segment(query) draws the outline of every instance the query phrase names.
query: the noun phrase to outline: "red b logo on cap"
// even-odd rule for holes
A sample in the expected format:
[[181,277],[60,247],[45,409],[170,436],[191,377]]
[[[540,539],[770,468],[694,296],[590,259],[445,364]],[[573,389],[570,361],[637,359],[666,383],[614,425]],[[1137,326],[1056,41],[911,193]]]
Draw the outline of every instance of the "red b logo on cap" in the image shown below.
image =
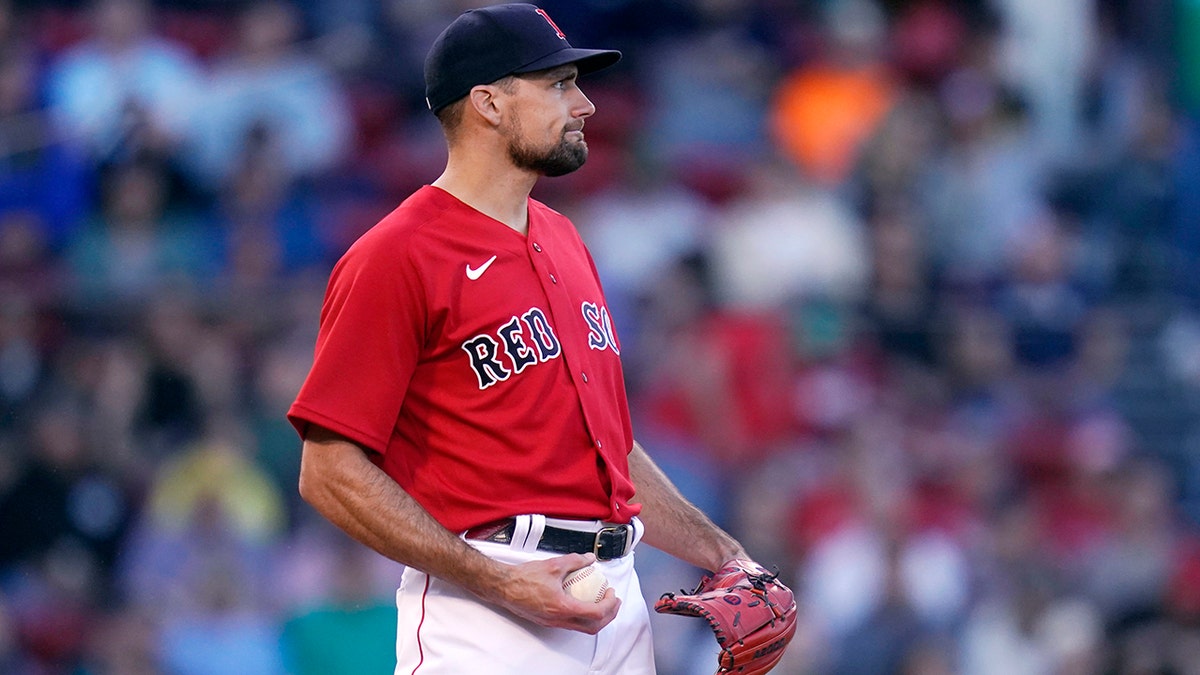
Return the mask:
[[566,36],[550,17],[546,11],[537,7],[536,12],[541,15],[554,30],[559,38],[565,40]]

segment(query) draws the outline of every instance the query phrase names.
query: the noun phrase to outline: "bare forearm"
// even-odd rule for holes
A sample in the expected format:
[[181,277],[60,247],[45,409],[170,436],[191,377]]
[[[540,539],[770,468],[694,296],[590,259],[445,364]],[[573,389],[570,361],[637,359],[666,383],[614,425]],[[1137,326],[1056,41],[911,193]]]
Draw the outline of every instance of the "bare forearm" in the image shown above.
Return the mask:
[[357,540],[389,558],[459,585],[486,599],[494,599],[495,589],[502,586],[503,568],[478,552],[439,524],[421,505],[372,464],[359,448],[322,430],[314,430],[306,441],[302,458],[301,495],[322,515]]
[[614,618],[620,603],[611,589],[600,602],[582,602],[566,593],[561,583],[568,573],[594,562],[594,555],[571,554],[514,565],[498,563],[479,552],[444,527],[394,481],[368,460],[363,448],[322,428],[312,427],[305,440],[302,459],[300,489],[302,496],[320,513],[351,536],[385,556],[470,591],[483,600],[505,608],[522,617],[548,627],[569,629],[594,634]]
[[634,500],[642,504],[641,518],[646,526],[644,541],[648,544],[703,569],[714,571],[730,559],[748,557],[740,543],[713,523],[706,515],[684,497],[636,441],[629,459],[631,475],[637,490]]

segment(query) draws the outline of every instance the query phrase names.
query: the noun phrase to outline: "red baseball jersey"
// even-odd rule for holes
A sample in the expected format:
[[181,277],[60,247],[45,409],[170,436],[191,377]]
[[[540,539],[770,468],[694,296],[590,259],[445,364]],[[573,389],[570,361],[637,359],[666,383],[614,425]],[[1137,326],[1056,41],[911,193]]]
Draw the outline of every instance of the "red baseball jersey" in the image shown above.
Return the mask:
[[514,514],[539,513],[557,517],[627,522],[637,513],[627,459],[633,439],[616,335],[592,259],[569,219],[531,198],[527,237],[468,206],[440,188],[424,186],[358,240],[335,266],[326,293],[312,368],[287,417],[302,435],[309,422],[325,427],[370,449],[371,459],[447,528],[456,532]]

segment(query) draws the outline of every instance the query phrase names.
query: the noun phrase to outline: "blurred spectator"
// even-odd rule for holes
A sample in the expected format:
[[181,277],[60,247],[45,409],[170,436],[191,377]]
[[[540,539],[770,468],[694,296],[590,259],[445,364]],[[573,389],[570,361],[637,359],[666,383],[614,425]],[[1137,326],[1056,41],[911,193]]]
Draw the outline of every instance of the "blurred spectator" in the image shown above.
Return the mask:
[[[680,184],[675,173],[653,160],[637,156],[631,151],[627,155],[620,183],[593,196],[584,203],[580,227],[608,287],[619,289],[621,295],[635,295],[648,289],[656,279],[664,274],[671,261],[706,245],[707,206],[697,194]],[[640,218],[657,224],[652,229],[637,223]]]
[[82,656],[98,608],[116,598],[112,576],[128,524],[132,518],[133,498],[122,482],[96,459],[83,433],[81,412],[67,400],[58,397],[38,410],[28,424],[29,453],[20,459],[15,475],[0,490],[0,531],[6,533],[0,546],[0,584],[14,598],[12,621],[21,650],[31,662],[31,672],[69,672]]
[[[1080,113],[1081,131],[1088,142],[1083,144],[1075,161],[1087,160],[1087,155],[1095,153],[1110,159],[1113,154],[1127,152],[1137,139],[1154,107],[1164,102],[1161,92],[1167,84],[1150,64],[1150,56],[1145,49],[1123,38],[1124,31],[1129,28],[1126,17],[1116,3],[1096,3],[1097,32],[1084,83],[1084,96]],[[1149,7],[1142,7],[1148,13],[1155,11]]]
[[[797,570],[806,602],[832,650],[830,668],[839,672],[893,672],[919,638],[954,629],[968,606],[972,582],[967,553],[953,536],[961,534],[941,527],[936,521],[922,522],[913,507],[917,477],[906,462],[902,442],[894,436],[896,419],[883,415],[877,422],[860,421],[828,458],[829,463],[812,487],[802,491],[795,505],[795,529],[803,561]],[[867,647],[874,634],[882,641],[874,648]]]
[[649,433],[694,443],[699,464],[721,466],[755,462],[778,450],[791,436],[794,425],[789,387],[796,366],[785,321],[769,312],[724,311],[713,305],[705,290],[706,270],[703,259],[686,258],[678,262],[647,298],[650,303],[647,315],[653,317],[643,349],[649,356],[648,371],[639,375],[641,395],[637,400]]
[[[944,114],[934,97],[922,92],[909,92],[900,96],[873,136],[864,143],[845,191],[859,211],[868,219],[894,217],[905,211],[908,219],[925,218],[924,206],[918,202],[932,179],[932,164],[943,149],[945,129]],[[923,239],[926,225],[921,224],[921,231],[917,233]]]
[[996,280],[1003,254],[1023,236],[1023,228],[1042,207],[1041,186],[1046,179],[1044,160],[1030,130],[1027,115],[1020,100],[1011,96],[988,70],[969,62],[944,79],[939,90],[940,102],[949,126],[946,133],[950,142],[927,163],[928,179],[920,183],[920,204],[928,219],[927,237],[934,263],[948,284],[979,291]]
[[[1118,297],[1141,296],[1163,298],[1179,289],[1173,282],[1171,275],[1182,251],[1173,246],[1182,241],[1173,239],[1171,228],[1173,213],[1187,219],[1186,198],[1175,190],[1173,173],[1182,129],[1172,115],[1163,93],[1146,91],[1138,114],[1129,121],[1128,140],[1111,157],[1104,168],[1105,177],[1097,181],[1097,192],[1090,195],[1092,204],[1100,205],[1099,214],[1092,217],[1089,244],[1101,254],[1093,253],[1093,258],[1099,258],[1106,249],[1111,256],[1109,282]],[[1111,241],[1101,243],[1096,240],[1106,236],[1111,237]],[[1104,218],[1099,228],[1093,221]]]
[[165,671],[198,675],[237,672],[270,674],[283,672],[279,644],[279,626],[274,617],[278,599],[274,571],[277,561],[273,546],[284,529],[282,498],[249,459],[251,451],[238,430],[226,429],[209,434],[165,464],[150,490],[145,510],[128,545],[123,575],[124,587],[133,606],[150,613],[160,627],[157,650]]
[[1141,460],[1127,460],[1112,474],[1110,490],[1117,505],[1114,524],[1110,535],[1093,555],[1089,555],[1084,562],[1084,587],[1110,625],[1121,625],[1155,613],[1155,608],[1168,590],[1177,555],[1178,535],[1172,516],[1171,498],[1174,492],[1165,468],[1156,462]]
[[17,211],[0,215],[0,287],[16,289],[13,293],[27,299],[36,308],[40,309],[57,304],[63,292],[64,282],[64,272],[59,257],[48,247],[42,225],[34,214],[28,211]]
[[1102,626],[1094,608],[1085,601],[1074,599],[1057,599],[1049,597],[1045,588],[1021,586],[1013,590],[1010,603],[1002,600],[994,604],[983,604],[972,618],[965,630],[963,666],[961,672],[965,675],[1011,674],[1016,675],[1039,675],[1047,673],[1097,673],[1102,663]]
[[18,574],[23,566],[38,567],[68,555],[73,557],[71,573],[81,575],[80,583],[90,597],[104,600],[109,592],[108,576],[117,559],[125,530],[132,516],[132,496],[95,456],[84,433],[82,412],[68,400],[56,397],[53,402],[43,404],[27,423],[30,445],[18,459],[17,469],[0,494],[0,528],[5,534],[0,543],[0,575]]
[[[32,238],[42,246],[59,249],[79,225],[86,212],[90,177],[88,169],[77,148],[60,141],[46,120],[37,93],[38,64],[32,49],[18,41],[0,43],[0,231],[12,227],[25,227]],[[0,5],[0,13],[10,11]]]
[[150,157],[140,157],[131,162],[113,165],[104,177],[99,211],[71,243],[65,253],[70,285],[70,300],[81,310],[99,315],[108,312],[125,313],[143,306],[164,287],[194,288],[211,279],[217,260],[212,236],[201,228],[194,218],[168,210],[168,174],[164,164]]
[[243,153],[217,195],[215,217],[221,241],[221,272],[229,286],[229,293],[273,291],[277,281],[298,271],[322,264],[332,257],[318,228],[315,196],[294,181],[273,151],[266,127],[259,127],[248,141]]
[[266,157],[255,160],[277,164],[287,182],[318,176],[343,160],[351,139],[347,105],[340,84],[326,67],[298,45],[304,26],[297,8],[284,0],[255,0],[239,11],[236,24],[237,38],[231,52],[216,62],[205,92],[204,112],[197,121],[195,141],[187,161],[201,184],[211,189],[229,182],[248,153],[264,153]]
[[842,201],[826,190],[798,181],[794,173],[773,161],[763,160],[754,166],[746,188],[714,216],[712,226],[713,267],[721,304],[731,308],[752,309],[770,309],[782,307],[786,302],[811,298],[827,298],[837,301],[855,301],[865,289],[868,271],[868,257],[862,223]]
[[[224,675],[230,673],[253,673],[257,675],[281,675],[284,671],[279,647],[280,629],[272,614],[246,602],[245,594],[253,589],[249,585],[252,581],[217,561],[209,560],[210,568],[198,572],[204,577],[190,580],[198,586],[192,604],[164,617],[159,648],[164,671],[184,675]],[[210,553],[204,552],[192,557],[206,558]]]
[[1077,153],[1083,113],[1084,82],[1096,44],[1096,2],[1089,0],[1061,0],[1052,5],[1016,0],[997,0],[992,3],[999,15],[1001,31],[998,57],[1005,78],[1029,104],[1032,132],[1042,149],[1057,160]]
[[1011,269],[1007,273],[998,294],[999,309],[1014,329],[1014,352],[1018,364],[1034,371],[1057,373],[1076,358],[1081,328],[1091,304],[1088,289],[1083,288],[1077,271],[1079,238],[1067,229],[1055,213],[1046,212],[1024,226],[1024,235],[1014,240],[1010,249]]
[[646,69],[644,90],[649,94],[645,141],[650,152],[671,164],[696,170],[708,165],[715,169],[734,168],[760,154],[766,146],[767,136],[763,115],[770,93],[769,86],[774,68],[770,55],[755,39],[746,23],[752,16],[751,2],[735,1],[715,3],[693,3],[695,11],[723,15],[726,20],[703,23],[699,29],[650,44],[642,62]]
[[205,436],[172,460],[164,462],[148,493],[146,505],[126,550],[122,574],[127,596],[135,606],[154,612],[156,616],[194,618],[226,609],[245,609],[260,613],[273,606],[275,589],[270,582],[273,560],[270,547],[283,532],[285,514],[280,496],[248,457],[247,440],[224,431]]
[[837,0],[828,4],[827,29],[824,34],[830,41],[823,54],[801,65],[781,79],[774,93],[770,109],[770,120],[773,137],[781,144],[784,154],[795,162],[806,177],[822,185],[835,186],[847,178],[863,145],[875,131],[893,104],[895,91],[882,51],[886,29],[882,12],[873,0]]
[[92,34],[84,41],[63,53],[52,63],[48,78],[48,102],[53,119],[68,142],[83,149],[94,161],[121,161],[142,151],[170,157],[178,152],[202,106],[201,71],[193,56],[179,46],[152,33],[153,8],[149,0],[95,0],[88,5]]
[[980,594],[962,628],[962,673],[1049,673],[1048,655],[1033,635],[1037,618],[1047,605],[1051,582],[1047,567],[1038,556],[1032,511],[1021,501],[1001,505],[993,514],[994,521],[988,531],[985,558],[987,565],[982,569]]
[[864,318],[877,346],[889,360],[910,360],[930,366],[938,362],[938,343],[934,328],[936,304],[932,286],[934,281],[926,243],[921,236],[920,224],[912,221],[918,216],[912,206],[896,202],[878,204],[869,224],[871,273],[870,287],[862,307]]
[[373,572],[374,554],[339,532],[331,535],[323,543],[330,561],[325,572],[332,581],[320,602],[302,607],[283,624],[282,647],[288,672],[294,675],[358,675],[364,673],[387,673],[393,669],[395,658],[391,647],[396,629],[396,611],[389,595],[380,594]]
[[352,91],[365,89],[371,95],[395,96],[397,119],[386,120],[387,124],[413,122],[409,117],[426,115],[423,63],[428,46],[447,23],[471,4],[460,0],[419,0],[376,2],[372,0],[315,0],[305,3],[317,40],[313,52],[331,65]]
[[892,59],[899,70],[916,85],[922,88],[935,87],[938,82],[952,71],[962,57],[968,41],[969,24],[963,4],[947,0],[920,0],[916,2],[905,3],[898,11],[894,19],[891,33]]
[[[140,380],[133,423],[142,445],[141,451],[160,462],[196,440],[224,410],[207,408],[203,381],[214,376],[219,379],[236,365],[232,363],[215,364],[216,372],[204,373],[207,359],[202,360],[207,334],[197,306],[187,296],[165,295],[158,298],[143,311],[139,348],[144,360],[137,376]],[[236,395],[235,391],[221,392],[227,396]]]

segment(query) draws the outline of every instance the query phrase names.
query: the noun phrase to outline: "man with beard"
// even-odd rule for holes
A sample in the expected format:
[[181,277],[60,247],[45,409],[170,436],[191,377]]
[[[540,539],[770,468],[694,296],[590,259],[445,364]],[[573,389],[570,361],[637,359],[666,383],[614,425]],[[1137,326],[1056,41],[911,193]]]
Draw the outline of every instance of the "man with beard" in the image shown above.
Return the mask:
[[[442,125],[450,151],[444,173],[402,203],[351,247],[332,272],[323,308],[313,367],[288,415],[303,439],[300,493],[320,513],[362,543],[407,566],[398,591],[397,673],[638,674],[655,672],[647,611],[634,570],[632,550],[641,540],[706,570],[747,557],[743,547],[684,499],[633,438],[619,355],[620,347],[591,258],[570,220],[528,196],[539,177],[563,175],[580,167],[588,157],[583,126],[596,109],[577,85],[577,77],[614,64],[619,51],[574,49],[546,12],[530,4],[510,4],[464,12],[437,38],[426,59],[427,103]],[[611,585],[597,602],[577,600],[563,589],[570,572],[595,564]]]

